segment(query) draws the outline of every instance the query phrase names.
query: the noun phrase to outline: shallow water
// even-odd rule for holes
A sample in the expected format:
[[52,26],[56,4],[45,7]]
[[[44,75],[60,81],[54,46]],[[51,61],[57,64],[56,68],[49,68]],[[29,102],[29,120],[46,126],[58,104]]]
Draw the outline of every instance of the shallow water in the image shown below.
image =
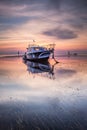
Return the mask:
[[19,58],[13,57],[15,58],[1,58],[0,61],[0,130],[87,130],[87,59],[82,57],[64,58],[58,58],[59,63],[57,64],[52,60],[48,61],[51,63],[44,63],[46,64],[39,63],[35,63],[27,61],[27,62],[23,61],[22,58],[17,57]]

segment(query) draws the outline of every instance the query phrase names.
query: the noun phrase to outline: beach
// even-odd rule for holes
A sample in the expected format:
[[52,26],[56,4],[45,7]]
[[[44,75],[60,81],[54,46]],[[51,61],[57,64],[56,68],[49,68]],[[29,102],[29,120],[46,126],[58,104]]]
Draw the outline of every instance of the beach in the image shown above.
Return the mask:
[[28,61],[24,61],[21,57],[6,57],[4,58],[0,58],[0,130],[87,130],[87,57],[59,57],[55,58],[60,62],[56,64],[52,59],[47,63],[36,63]]

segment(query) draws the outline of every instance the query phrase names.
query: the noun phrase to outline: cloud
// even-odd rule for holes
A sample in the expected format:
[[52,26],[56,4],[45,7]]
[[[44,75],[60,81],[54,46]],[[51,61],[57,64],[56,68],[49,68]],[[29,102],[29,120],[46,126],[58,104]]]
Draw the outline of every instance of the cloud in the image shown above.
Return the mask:
[[1,19],[0,22],[1,24],[6,23],[7,25],[7,23],[11,25],[12,24],[20,24],[25,22],[29,20],[29,18],[27,17],[19,17],[7,18],[5,17]]
[[59,10],[61,6],[62,2],[62,0],[49,0],[48,3],[48,7],[52,9]]
[[[15,38],[21,36],[19,37],[23,38],[23,36],[27,35],[27,37],[39,37],[41,36],[43,39],[43,34],[47,36],[49,36],[53,37],[57,39],[74,39],[78,37],[79,33],[82,33],[82,29],[83,31],[87,29],[87,7],[86,9],[87,1],[85,0],[43,0],[2,0],[4,1],[0,1],[0,30],[1,40],[8,40],[9,34],[14,40],[14,36]],[[56,27],[60,27],[61,28],[56,28]],[[43,32],[39,35],[40,34],[39,32]],[[5,37],[6,35],[6,39]]]
[[29,22],[31,23],[31,21],[35,21],[34,22],[38,19],[41,19],[42,13],[42,11],[40,3],[38,4],[31,4],[27,5],[25,0],[25,4],[24,5],[21,1],[20,5],[11,5],[7,4],[6,6],[6,2],[8,3],[12,1],[7,0],[7,1],[4,0],[3,3],[0,4],[0,32],[1,32],[5,31],[6,33],[6,30],[11,29],[11,30],[13,29],[14,31],[15,27],[19,26],[19,24],[21,28],[21,24],[22,25],[26,23],[30,23]]
[[73,39],[78,37],[76,33],[71,30],[65,29],[51,29],[53,30],[44,31],[43,34],[49,36],[56,37],[58,39]]
[[45,1],[41,0],[2,0],[4,1],[0,1],[1,4],[12,5],[29,5],[43,3],[41,4],[45,3],[47,3],[45,2],[49,0],[43,0]]
[[49,0],[49,4],[48,8],[49,6],[49,11],[51,11],[55,12],[55,14],[58,20],[59,16],[61,15],[61,17],[66,16],[62,19],[61,23],[62,22],[61,24],[65,24],[64,23],[72,27],[72,28],[81,30],[81,29],[85,30],[83,29],[87,28],[87,0]]
[[63,12],[63,9],[66,10],[64,9],[69,10],[67,9],[71,10],[75,11],[73,10],[74,8],[76,12],[76,10],[80,11],[78,10],[83,11],[87,11],[87,0],[72,0],[74,1],[70,0],[49,0],[49,6],[52,10],[52,8],[56,10],[57,10],[61,9]]
[[[86,20],[87,14],[87,1],[85,0],[54,0],[37,0],[18,0],[14,1],[8,0],[2,0],[4,1],[0,1],[0,22],[5,21],[9,23],[10,23],[9,17],[10,17],[14,20],[12,22],[17,20],[19,16],[18,24],[19,23],[24,20],[23,19],[27,21],[28,19],[29,18],[29,20],[32,20],[32,17],[30,16],[37,17],[38,19],[38,15],[41,11],[42,12],[42,16],[44,16],[46,20],[49,17],[50,20],[50,17],[49,15],[50,13],[52,18],[54,14],[56,18],[56,24],[58,24],[59,16],[64,17],[62,16],[66,15],[64,16],[69,15],[69,17],[65,17],[65,19],[62,19],[62,23],[66,23],[65,22],[71,26],[77,28],[75,27],[79,28],[82,27],[87,25],[87,18]],[[28,18],[26,18],[27,16]],[[85,22],[85,25],[84,24]]]

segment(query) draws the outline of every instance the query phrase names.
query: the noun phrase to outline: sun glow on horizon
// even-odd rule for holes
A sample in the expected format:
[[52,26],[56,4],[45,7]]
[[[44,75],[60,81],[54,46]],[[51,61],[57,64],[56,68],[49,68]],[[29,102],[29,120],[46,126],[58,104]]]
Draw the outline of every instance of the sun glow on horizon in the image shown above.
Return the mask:
[[58,4],[57,2],[52,0],[42,1],[37,0],[37,3],[36,1],[32,2],[28,1],[28,2],[22,0],[21,3],[16,1],[10,2],[10,0],[7,0],[7,4],[5,1],[1,2],[0,3],[1,14],[0,21],[0,28],[1,26],[0,33],[0,52],[4,54],[5,52],[12,53],[12,50],[16,52],[17,50],[21,51],[25,51],[25,50],[29,43],[32,43],[33,40],[35,40],[35,44],[41,44],[39,45],[46,44],[50,44],[55,43],[56,45],[55,49],[64,51],[71,50],[76,50],[81,51],[87,50],[87,35],[86,37],[87,32],[87,28],[86,19],[87,9],[84,4],[85,0],[84,0],[80,3],[79,1],[79,5],[83,8],[79,8],[78,4],[78,2],[74,0],[69,2],[70,3],[64,3],[66,2],[62,1]]

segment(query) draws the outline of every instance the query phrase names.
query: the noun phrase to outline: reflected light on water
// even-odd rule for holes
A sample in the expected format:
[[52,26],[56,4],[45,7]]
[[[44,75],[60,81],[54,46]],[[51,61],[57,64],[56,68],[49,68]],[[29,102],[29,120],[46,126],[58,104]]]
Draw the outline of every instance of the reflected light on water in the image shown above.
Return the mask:
[[[1,116],[3,112],[6,114],[6,112],[5,108],[7,108],[8,113],[10,109],[8,109],[9,107],[12,109],[13,113],[19,110],[21,111],[21,115],[24,111],[24,117],[30,116],[32,121],[32,116],[31,118],[30,113],[34,114],[38,114],[38,117],[42,115],[44,113],[43,117],[41,117],[41,120],[45,120],[47,118],[44,116],[47,116],[48,120],[52,118],[57,121],[60,122],[59,119],[60,117],[62,121],[62,123],[66,118],[70,120],[75,119],[77,122],[78,120],[77,112],[78,114],[81,110],[82,111],[86,122],[86,118],[87,110],[86,112],[87,105],[87,101],[86,103],[87,97],[87,60],[79,59],[66,58],[62,59],[63,58],[58,58],[59,64],[55,64],[51,59],[49,62],[45,63],[37,63],[26,61],[24,61],[20,58],[2,58],[4,59],[0,59],[0,107],[3,108],[0,112]],[[14,119],[16,118],[14,113]],[[58,114],[59,118],[57,117]],[[81,116],[83,115],[78,115]],[[50,121],[52,124],[51,120]],[[17,106],[17,110],[16,109]]]

